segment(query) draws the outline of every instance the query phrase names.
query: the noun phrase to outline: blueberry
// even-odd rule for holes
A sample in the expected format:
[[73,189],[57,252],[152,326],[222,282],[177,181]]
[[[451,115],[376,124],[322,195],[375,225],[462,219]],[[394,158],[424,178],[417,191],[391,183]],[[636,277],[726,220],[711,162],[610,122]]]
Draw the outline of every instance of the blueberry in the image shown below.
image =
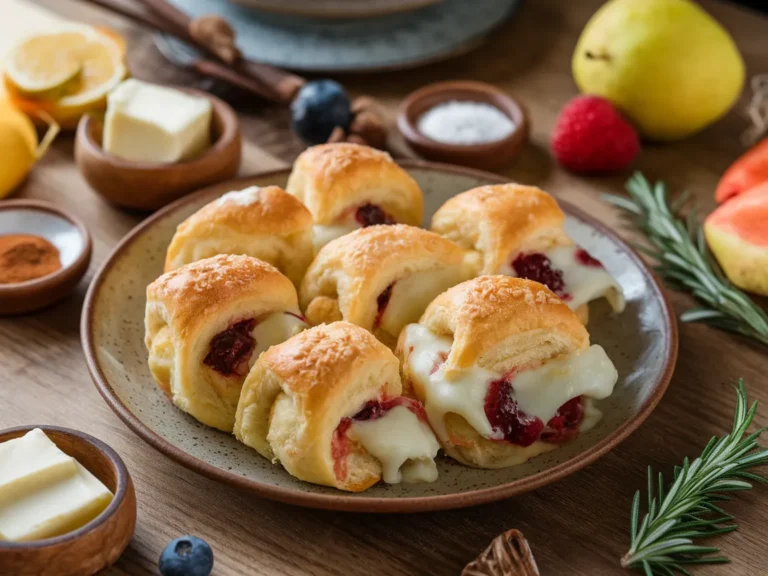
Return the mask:
[[343,87],[335,81],[329,80],[318,80],[308,82],[301,88],[291,105],[293,130],[306,142],[315,144],[325,142],[335,127],[339,126],[346,131],[349,127],[352,119],[349,99]]
[[183,536],[172,541],[168,544],[160,556],[159,569],[162,576],[209,576],[212,570],[214,562],[213,552],[208,543],[201,539],[193,536]]

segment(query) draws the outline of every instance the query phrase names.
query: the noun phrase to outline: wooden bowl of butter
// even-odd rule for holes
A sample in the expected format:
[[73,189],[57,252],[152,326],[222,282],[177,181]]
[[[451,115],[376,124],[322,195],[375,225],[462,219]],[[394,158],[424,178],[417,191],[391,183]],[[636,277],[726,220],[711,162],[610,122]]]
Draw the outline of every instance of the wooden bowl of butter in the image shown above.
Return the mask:
[[197,189],[233,177],[239,169],[241,158],[241,137],[236,114],[232,108],[220,99],[198,90],[154,84],[128,78],[107,96],[107,111],[103,121],[91,116],[84,116],[78,126],[75,142],[75,157],[79,170],[92,188],[107,200],[120,206],[141,210],[155,210]]
[[136,499],[133,483],[121,458],[106,444],[84,433],[69,429],[50,426],[27,426],[0,431],[0,573],[17,575],[58,576],[91,575],[105,569],[117,560],[133,537],[136,520]]

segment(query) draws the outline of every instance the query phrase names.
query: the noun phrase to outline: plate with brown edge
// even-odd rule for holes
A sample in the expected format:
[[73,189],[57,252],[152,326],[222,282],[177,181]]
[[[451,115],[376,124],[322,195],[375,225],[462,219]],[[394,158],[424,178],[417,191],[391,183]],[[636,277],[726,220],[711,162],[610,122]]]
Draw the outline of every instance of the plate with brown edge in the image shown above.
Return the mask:
[[[207,427],[175,408],[155,384],[147,365],[147,354],[144,344],[145,287],[162,273],[166,249],[179,223],[207,203],[226,192],[250,186],[286,185],[289,168],[260,174],[211,186],[169,205],[140,224],[121,241],[99,270],[89,289],[83,310],[81,334],[89,371],[104,400],[133,431],[157,450],[188,468],[213,479],[271,499],[309,507],[365,512],[411,512],[458,508],[507,498],[552,483],[590,464],[612,449],[642,424],[663,396],[672,374],[677,356],[677,326],[671,307],[660,285],[638,255],[608,228],[564,202],[559,203],[567,215],[566,229],[573,239],[601,261],[621,285],[627,300],[626,310],[616,317],[603,300],[591,304],[589,329],[592,342],[602,345],[620,372],[613,396],[596,403],[604,415],[597,426],[555,451],[537,457],[522,465],[499,470],[475,470],[442,456],[438,457],[439,479],[432,484],[378,485],[355,495],[299,481],[237,440],[233,436]],[[447,198],[476,186],[504,182],[499,176],[469,169],[423,162],[402,162],[402,166],[416,179],[425,194],[425,225]]]

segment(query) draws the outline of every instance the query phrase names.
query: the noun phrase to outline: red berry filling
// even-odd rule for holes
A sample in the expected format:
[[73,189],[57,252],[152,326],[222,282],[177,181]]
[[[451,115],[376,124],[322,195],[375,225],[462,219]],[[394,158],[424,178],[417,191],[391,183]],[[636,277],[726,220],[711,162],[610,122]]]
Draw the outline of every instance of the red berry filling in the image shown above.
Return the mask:
[[527,414],[521,410],[513,396],[513,386],[509,380],[501,379],[492,382],[489,386],[485,399],[485,413],[494,431],[502,436],[504,440],[524,447],[530,446],[539,439],[549,442],[557,443],[569,440],[577,434],[584,414],[583,404],[581,396],[571,399],[560,407],[554,417],[550,419],[545,427],[541,419]]
[[554,417],[549,420],[545,429],[541,436],[541,440],[552,443],[559,443],[569,441],[578,434],[579,426],[584,416],[583,396],[578,396],[568,401],[559,408]]
[[381,208],[374,204],[367,203],[359,207],[355,213],[355,219],[362,227],[366,227],[374,225],[392,225],[397,223],[395,219],[388,214]]
[[350,442],[346,434],[354,421],[364,421],[375,420],[385,415],[388,411],[397,406],[404,406],[417,416],[424,423],[428,423],[426,412],[422,404],[416,400],[406,397],[401,396],[386,400],[372,400],[366,403],[360,411],[351,417],[343,417],[333,434],[331,446],[331,451],[334,462],[334,471],[337,479],[342,480],[347,477],[347,469],[346,460],[349,453]]
[[256,342],[251,333],[256,324],[256,319],[248,319],[236,323],[218,334],[211,340],[209,352],[204,359],[203,363],[225,376],[237,375],[242,377],[246,374],[248,362],[255,347]]
[[603,268],[603,266],[601,262],[592,256],[585,250],[582,248],[578,248],[575,252],[575,257],[576,261],[583,265],[588,267]]
[[377,298],[377,315],[374,322],[374,329],[380,325],[382,317],[390,300],[392,291],[394,283],[388,286]]
[[544,428],[543,422],[537,417],[528,415],[519,409],[517,402],[512,396],[513,388],[511,382],[504,380],[498,380],[490,383],[485,399],[485,412],[494,431],[500,433],[506,441],[522,446],[529,446],[538,440]]
[[511,264],[518,277],[538,282],[545,285],[561,298],[565,296],[565,285],[562,271],[552,267],[551,262],[547,256],[541,253],[520,253]]

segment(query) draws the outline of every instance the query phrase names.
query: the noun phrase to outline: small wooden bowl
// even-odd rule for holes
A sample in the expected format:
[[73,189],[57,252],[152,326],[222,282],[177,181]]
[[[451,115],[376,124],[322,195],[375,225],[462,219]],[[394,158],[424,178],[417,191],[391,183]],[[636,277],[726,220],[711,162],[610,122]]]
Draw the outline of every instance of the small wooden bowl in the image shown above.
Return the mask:
[[28,200],[9,200],[0,202],[0,235],[27,234],[37,235],[46,239],[58,248],[63,267],[52,274],[36,279],[14,284],[0,284],[0,315],[9,315],[25,313],[45,307],[67,296],[76,286],[87,270],[91,259],[92,243],[90,235],[82,222],[72,214],[47,202]]
[[[523,107],[515,100],[493,86],[485,83],[468,81],[452,81],[432,84],[413,92],[405,98],[398,112],[397,123],[398,128],[410,146],[420,155],[427,159],[487,170],[494,170],[509,164],[521,149],[528,137],[529,127],[527,116]],[[482,144],[460,145],[442,143],[427,137],[418,130],[418,120],[428,110],[447,101],[467,101],[487,103],[494,106],[511,119],[515,126],[510,135],[501,140]]]
[[101,514],[84,526],[70,533],[42,540],[18,543],[0,541],[0,573],[18,576],[85,576],[95,574],[113,564],[121,555],[133,536],[136,520],[136,496],[131,478],[123,462],[114,450],[96,438],[75,430],[51,426],[24,426],[0,431],[0,442],[20,437],[35,428],[40,428],[62,451],[76,459],[110,489],[114,495],[112,502]]
[[190,192],[220,181],[232,178],[238,171],[241,160],[241,137],[236,113],[229,105],[214,96],[197,90],[174,87],[190,94],[208,98],[213,106],[211,133],[212,146],[199,157],[175,163],[152,163],[127,161],[107,153],[102,146],[103,123],[92,116],[85,115],[78,124],[75,142],[75,157],[79,170],[92,188],[107,200],[119,206],[147,211],[158,209]]

